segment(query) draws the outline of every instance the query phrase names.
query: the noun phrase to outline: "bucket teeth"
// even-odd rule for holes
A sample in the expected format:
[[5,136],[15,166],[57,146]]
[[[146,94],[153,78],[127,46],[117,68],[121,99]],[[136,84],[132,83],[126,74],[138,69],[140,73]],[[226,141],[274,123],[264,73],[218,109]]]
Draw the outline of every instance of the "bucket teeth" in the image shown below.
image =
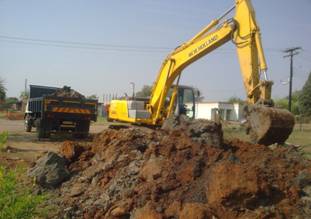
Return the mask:
[[279,144],[283,144],[288,138],[292,131],[295,124],[295,120],[293,114],[286,110],[274,108],[274,107],[259,106],[249,106],[246,111],[246,116],[248,123],[249,133],[253,142],[265,145],[270,145],[275,143]]

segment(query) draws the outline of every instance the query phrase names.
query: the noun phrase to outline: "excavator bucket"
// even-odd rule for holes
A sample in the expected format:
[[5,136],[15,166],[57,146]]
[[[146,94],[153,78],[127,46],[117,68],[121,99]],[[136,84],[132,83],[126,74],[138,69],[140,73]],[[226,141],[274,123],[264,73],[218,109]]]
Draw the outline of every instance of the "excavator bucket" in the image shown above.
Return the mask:
[[270,145],[275,143],[279,144],[283,144],[287,139],[292,132],[295,122],[294,116],[289,111],[272,107],[263,106],[257,105],[252,106],[248,106],[246,110],[246,117],[248,124],[249,133],[253,142],[265,145]]

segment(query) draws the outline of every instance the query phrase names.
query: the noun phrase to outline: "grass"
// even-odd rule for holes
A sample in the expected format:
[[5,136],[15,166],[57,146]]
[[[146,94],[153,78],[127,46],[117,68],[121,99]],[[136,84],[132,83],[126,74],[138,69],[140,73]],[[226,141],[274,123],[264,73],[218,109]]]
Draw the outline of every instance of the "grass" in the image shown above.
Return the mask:
[[[311,124],[303,124],[301,128],[300,129],[300,124],[297,124],[294,129],[292,133],[287,141],[288,143],[305,147],[310,147],[311,150]],[[245,130],[238,125],[225,124],[223,127],[225,139],[226,139],[230,140],[235,138],[239,138],[243,140],[249,140],[248,136],[245,134]]]
[[308,124],[302,124],[304,125],[297,124],[293,132],[290,137],[289,136],[288,142],[292,144],[299,145],[305,157],[311,160],[311,125],[310,123]]
[[310,147],[311,150],[311,130],[299,130],[295,129],[291,135],[288,140],[288,142],[293,144],[305,147]]
[[37,206],[42,203],[46,198],[42,195],[35,195],[31,193],[31,190],[19,183],[17,175],[21,174],[21,172],[17,170],[8,170],[3,167],[0,167],[0,219],[21,219],[34,218],[34,216],[38,216],[43,214],[43,212],[37,210]]
[[[296,124],[296,125],[292,133],[289,137],[287,141],[288,144],[298,145],[301,149],[305,157],[306,157],[311,160],[311,125],[310,123],[308,124]],[[224,124],[223,126],[224,134],[225,139],[230,140],[237,138],[247,141],[250,141],[249,137],[245,134],[245,130],[237,125],[228,124]]]
[[[41,216],[46,215],[47,208],[43,208],[39,211],[39,205],[45,201],[46,197],[43,195],[38,195],[32,194],[31,190],[31,186],[27,185],[26,174],[26,169],[21,167],[10,169],[0,165],[0,219],[22,219],[33,218],[36,216]],[[8,132],[2,132],[0,135],[0,149],[3,147],[7,140],[8,136]]]
[[8,138],[8,133],[9,132],[5,131],[1,133],[0,134],[0,152],[2,150]]
[[246,132],[243,127],[237,124],[224,124],[222,125],[223,127],[224,137],[226,140],[230,140],[238,138],[239,139],[246,141],[250,141],[249,137],[250,136],[246,135]]

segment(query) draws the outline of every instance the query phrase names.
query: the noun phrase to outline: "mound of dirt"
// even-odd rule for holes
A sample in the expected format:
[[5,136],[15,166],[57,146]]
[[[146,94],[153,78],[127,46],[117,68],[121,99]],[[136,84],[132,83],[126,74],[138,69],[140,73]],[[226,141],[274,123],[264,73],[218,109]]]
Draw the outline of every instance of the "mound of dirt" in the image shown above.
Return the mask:
[[202,144],[206,144],[215,147],[223,147],[223,134],[222,127],[221,123],[216,122],[208,120],[202,119],[193,120],[184,115],[176,116],[174,115],[165,120],[164,124],[162,125],[162,129],[168,131],[177,131],[185,133],[189,137],[193,139],[193,140]]
[[108,129],[97,135],[89,146],[85,146],[83,150],[79,146],[69,145],[76,143],[66,142],[63,151],[68,160],[68,168],[73,176],[59,188],[60,197],[55,200],[61,210],[59,217],[90,218],[123,218],[140,219],[147,218],[151,219],[172,218],[186,219],[193,218],[280,218],[307,218],[311,216],[311,173],[310,162],[302,159],[300,154],[295,147],[288,147],[277,146],[272,149],[262,145],[255,145],[236,140],[231,142],[223,143],[221,147],[214,147],[201,141],[195,141],[181,130],[154,130],[130,127],[123,129]]
[[52,94],[49,95],[52,96],[59,97],[70,98],[77,98],[84,99],[85,97],[85,96],[74,90],[67,86],[62,87],[64,88],[58,89]]

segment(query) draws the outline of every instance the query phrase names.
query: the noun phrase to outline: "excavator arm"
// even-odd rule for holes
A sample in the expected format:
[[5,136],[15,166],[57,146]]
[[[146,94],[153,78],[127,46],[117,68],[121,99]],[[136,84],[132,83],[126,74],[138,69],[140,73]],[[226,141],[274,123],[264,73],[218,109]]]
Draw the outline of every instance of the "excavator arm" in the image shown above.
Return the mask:
[[[238,56],[244,85],[247,97],[248,106],[245,111],[246,112],[247,126],[254,141],[262,144],[283,143],[292,131],[294,124],[294,117],[287,111],[273,108],[273,103],[271,99],[271,90],[273,82],[268,80],[266,75],[267,67],[261,41],[260,31],[255,18],[255,13],[250,0],[235,0],[235,5],[227,11],[219,18],[214,20],[200,32],[191,39],[174,50],[164,61],[161,67],[154,85],[150,99],[143,110],[139,110],[135,104],[135,115],[131,117],[130,114],[133,107],[128,106],[134,104],[123,101],[115,101],[111,103],[110,112],[111,118],[118,120],[134,123],[138,123],[150,125],[160,125],[173,111],[174,103],[178,84],[181,73],[186,67],[200,58],[213,51],[230,41],[234,43]],[[167,108],[166,101],[169,90],[175,81],[177,82],[169,103]],[[235,17],[225,20],[224,18],[235,9]],[[136,117],[137,111],[141,116]]]
[[[207,54],[215,50],[229,41],[232,41],[236,47],[239,59],[245,90],[246,90],[248,103],[253,104],[257,103],[259,100],[268,101],[271,99],[271,90],[272,82],[267,80],[260,81],[260,75],[263,74],[266,80],[266,74],[267,67],[264,54],[262,47],[259,28],[256,22],[253,8],[249,0],[237,0],[235,6],[229,10],[222,16],[218,19],[214,20],[198,34],[190,40],[174,50],[165,60],[162,65],[152,92],[150,102],[148,106],[152,113],[153,121],[156,124],[163,116],[163,105],[169,89],[176,79],[182,72],[182,70],[195,61]],[[231,19],[227,20],[220,24],[220,22],[232,9],[236,9],[236,15]]]
[[[164,106],[166,97],[170,88],[176,79],[180,77],[183,69],[205,55],[215,50],[229,41],[233,42],[236,48],[239,60],[242,76],[247,98],[248,106],[245,111],[245,115],[247,119],[247,127],[254,142],[265,144],[282,143],[286,140],[292,131],[294,124],[294,118],[292,114],[285,110],[281,110],[273,108],[273,102],[271,99],[271,90],[273,82],[268,80],[267,75],[267,66],[261,40],[260,28],[257,24],[253,7],[250,0],[235,0],[235,6],[227,11],[219,18],[213,21],[193,38],[176,49],[166,58],[161,67],[155,84],[153,88],[151,98],[147,108],[151,114],[151,121],[148,123],[157,124],[162,122],[172,113],[176,94],[173,93],[168,110]],[[235,16],[220,23],[222,19],[235,9]]]
[[154,124],[159,123],[157,122],[166,116],[162,114],[163,112],[163,106],[168,92],[177,77],[181,74],[183,69],[201,57],[214,50],[222,45],[231,39],[231,35],[234,28],[234,24],[225,22],[222,27],[210,33],[206,36],[195,39],[191,42],[185,44],[176,49],[173,53],[168,56],[162,65],[155,84],[153,88],[151,98],[148,107],[151,111]]

